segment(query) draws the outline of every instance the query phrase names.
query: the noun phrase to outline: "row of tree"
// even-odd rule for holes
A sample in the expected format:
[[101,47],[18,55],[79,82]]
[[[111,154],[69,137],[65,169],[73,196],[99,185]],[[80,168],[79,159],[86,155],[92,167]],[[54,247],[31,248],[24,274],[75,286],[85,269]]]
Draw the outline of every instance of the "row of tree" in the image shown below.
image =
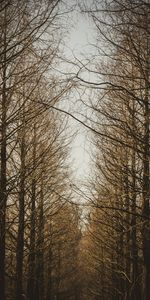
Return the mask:
[[[19,300],[89,299],[98,300],[150,300],[150,223],[149,217],[150,212],[149,201],[150,196],[149,141],[150,118],[149,97],[150,50],[149,27],[150,6],[147,0],[106,1],[93,0],[80,8],[92,18],[97,31],[97,41],[95,47],[98,51],[96,56],[92,60],[92,66],[78,60],[80,67],[74,81],[80,80],[87,88],[92,86],[94,91],[86,105],[92,113],[89,119],[80,122],[95,133],[93,141],[96,154],[94,161],[94,173],[88,186],[88,219],[81,235],[80,222],[80,210],[73,200],[71,177],[67,161],[70,140],[66,137],[67,119],[60,114],[64,110],[58,106],[59,102],[70,90],[73,84],[67,79],[57,74],[56,67],[59,63],[62,32],[62,17],[68,12],[64,1],[56,0],[49,1],[1,0],[0,5],[0,116],[0,284],[0,300]],[[89,78],[96,78],[95,82],[89,82],[82,77],[89,71]]]
[[34,1],[0,0],[0,7],[0,95],[0,216],[0,300],[10,299],[15,300],[27,299],[34,300],[67,299],[78,299],[78,286],[79,282],[78,269],[78,252],[80,236],[79,213],[77,206],[72,204],[72,193],[70,185],[71,179],[67,161],[69,140],[65,137],[64,132],[67,126],[67,120],[52,108],[70,88],[70,83],[58,78],[54,69],[58,62],[60,38],[60,17],[67,12],[66,7],[59,0],[47,1]]
[[[91,82],[92,88],[96,89],[96,97],[91,97],[88,104],[95,113],[95,117],[91,125],[92,129],[95,133],[94,144],[96,148],[95,169],[94,180],[91,178],[90,189],[91,193],[89,203],[91,207],[88,219],[88,224],[83,243],[86,250],[85,270],[86,274],[86,299],[124,299],[146,300],[150,299],[150,190],[150,154],[149,150],[150,144],[150,80],[150,6],[148,1],[139,0],[127,1],[96,1],[89,7],[83,8],[91,17],[97,29],[97,40],[96,47],[98,51],[98,59],[95,70],[94,65],[90,68],[84,67],[93,73],[97,81]],[[81,79],[87,86],[88,82],[82,77]]]

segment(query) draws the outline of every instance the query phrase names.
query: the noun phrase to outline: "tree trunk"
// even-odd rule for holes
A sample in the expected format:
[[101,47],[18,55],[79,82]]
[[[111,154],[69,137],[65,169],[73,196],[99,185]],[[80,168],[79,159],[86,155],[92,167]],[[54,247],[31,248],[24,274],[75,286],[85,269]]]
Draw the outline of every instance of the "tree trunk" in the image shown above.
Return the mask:
[[32,184],[32,190],[31,207],[31,221],[30,238],[30,245],[29,262],[28,279],[27,288],[28,298],[29,300],[33,300],[34,298],[34,294],[35,276],[35,196],[36,186],[35,179],[33,179]]
[[144,258],[145,276],[145,300],[149,300],[150,298],[150,229],[149,210],[150,210],[149,203],[150,194],[149,173],[150,173],[149,166],[149,113],[148,94],[145,99],[145,128],[144,147],[143,168],[143,232],[142,230],[143,236],[143,254]]
[[[132,284],[131,299],[136,300],[141,300],[141,289],[139,281],[139,273],[138,258],[138,254],[137,235],[137,230],[136,226],[137,226],[136,206],[137,198],[136,193],[137,195],[136,176],[136,151],[135,153],[136,146],[136,142],[134,138],[133,139],[133,146],[131,158],[131,214],[131,248],[132,268]],[[133,133],[135,132],[135,121],[136,123],[135,114],[135,104],[134,100],[133,100],[131,121]]]
[[[36,277],[35,294],[35,300],[43,300],[44,298],[44,257],[44,221],[43,202],[44,197],[43,192],[43,178],[41,178],[41,188],[40,195],[39,212],[39,216],[38,233],[37,242],[36,261]],[[43,176],[42,174],[41,176]]]
[[23,292],[23,263],[24,243],[24,231],[25,223],[24,225],[25,205],[24,201],[25,195],[25,151],[26,153],[25,146],[25,112],[23,112],[22,132],[21,143],[21,157],[20,176],[20,182],[19,201],[19,222],[17,240],[16,259],[16,300],[20,300],[22,296]]
[[52,300],[52,261],[53,257],[52,248],[52,241],[53,237],[52,230],[52,225],[50,221],[49,231],[50,239],[48,253],[48,259],[47,274],[47,287],[46,296],[46,300]]
[[6,64],[6,16],[6,11],[5,9],[4,32],[4,40],[3,38],[4,46],[4,51],[2,71],[3,72],[2,79],[3,82],[2,87],[2,96],[1,94],[2,99],[1,110],[2,110],[1,129],[1,148],[0,153],[1,159],[0,180],[0,299],[3,300],[5,299],[5,237],[6,231],[5,224],[6,210],[7,194],[6,187],[7,183],[6,172],[6,113],[7,109],[6,98],[7,97],[6,92],[6,73],[7,69]]
[[[144,110],[144,116],[145,120],[144,125],[144,145],[143,166],[143,232],[142,230],[143,236],[143,255],[144,259],[145,275],[145,300],[149,300],[150,298],[150,203],[149,205],[150,197],[150,168],[149,164],[150,154],[150,135],[149,131],[150,123],[149,91],[149,62],[150,64],[149,55],[149,36],[146,37],[147,45],[146,51],[146,56],[145,61],[146,59],[145,76],[145,89]],[[145,18],[146,25],[148,26],[148,11],[147,14]]]
[[[126,298],[124,299],[129,299],[130,281],[129,283],[131,269],[130,252],[130,214],[126,213],[125,221],[126,231],[126,235],[125,240],[126,238],[125,244],[126,242],[125,251],[125,271],[126,275],[125,284],[125,292]],[[130,212],[130,207],[129,188],[129,182],[128,167],[129,169],[128,162],[128,158],[129,154],[127,149],[125,152],[125,159],[124,178],[124,184],[125,202],[125,207],[127,211],[128,212]]]
[[33,300],[34,298],[35,277],[35,221],[36,215],[35,217],[36,211],[36,206],[35,208],[36,198],[36,181],[35,177],[36,159],[36,129],[34,124],[34,128],[33,147],[33,171],[32,187],[31,206],[31,219],[30,238],[30,243],[29,262],[28,279],[27,288],[28,298],[29,300]]

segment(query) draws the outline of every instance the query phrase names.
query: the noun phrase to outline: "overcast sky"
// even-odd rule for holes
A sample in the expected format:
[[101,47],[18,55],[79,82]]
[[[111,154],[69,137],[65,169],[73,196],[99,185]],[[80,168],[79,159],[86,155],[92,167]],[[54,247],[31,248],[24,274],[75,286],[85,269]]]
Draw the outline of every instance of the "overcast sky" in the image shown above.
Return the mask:
[[[80,13],[79,12],[75,12],[72,17],[73,28],[70,29],[70,33],[66,43],[66,51],[70,58],[71,58],[72,52],[73,51],[76,57],[80,59],[84,59],[84,56],[89,56],[91,51],[92,51],[92,47],[90,45],[92,42],[94,38],[94,32],[92,26],[87,18]],[[73,166],[74,172],[78,180],[83,180],[89,175],[90,169],[90,158],[89,154],[90,150],[90,146],[89,139],[87,135],[87,130],[80,125],[73,121],[73,125],[75,129],[79,129],[79,132],[72,145],[72,152]]]

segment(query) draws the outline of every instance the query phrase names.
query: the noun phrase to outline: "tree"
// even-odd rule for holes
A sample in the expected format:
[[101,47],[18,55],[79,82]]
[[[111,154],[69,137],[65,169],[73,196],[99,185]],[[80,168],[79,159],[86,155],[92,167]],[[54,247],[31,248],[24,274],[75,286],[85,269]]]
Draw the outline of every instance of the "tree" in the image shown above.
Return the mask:
[[[149,265],[146,254],[149,248],[149,224],[149,212],[148,203],[145,197],[149,195],[149,169],[148,165],[149,147],[149,127],[147,87],[147,83],[149,82],[148,59],[147,55],[149,47],[148,11],[149,7],[147,1],[131,1],[125,2],[111,1],[93,1],[91,7],[84,7],[84,11],[88,12],[92,18],[97,30],[97,44],[98,56],[99,62],[93,70],[94,64],[92,61],[92,67],[82,64],[81,69],[94,73],[97,78],[97,82],[89,82],[80,76],[80,69],[77,76],[86,86],[90,85],[98,91],[98,99],[97,104],[92,97],[87,105],[96,112],[97,121],[91,120],[90,126],[97,136],[97,147],[101,154],[96,164],[99,169],[101,186],[98,190],[100,197],[104,194],[103,190],[107,183],[107,197],[103,204],[98,204],[99,209],[105,208],[108,213],[112,208],[116,213],[115,219],[119,220],[118,229],[120,233],[118,237],[120,246],[116,251],[119,260],[117,264],[117,268],[121,282],[118,291],[118,299],[123,299],[125,293],[128,299],[149,299],[149,289],[148,285],[149,277]],[[146,274],[144,284],[145,293],[140,296],[142,292],[142,287],[140,284],[140,278],[141,270]],[[112,205],[108,205],[108,199],[113,192],[114,198],[112,201]],[[142,265],[141,254],[142,239],[143,241],[143,256],[144,266]],[[123,258],[123,268],[119,266]],[[93,188],[97,190],[95,183]],[[117,235],[115,233],[115,238],[117,241]],[[142,39],[144,35],[147,39]]]
[[[63,130],[63,125],[60,131],[55,122],[49,123],[50,114],[46,115],[46,121],[45,125],[38,119],[40,114],[44,118],[48,103],[51,106],[55,104],[70,87],[69,83],[57,77],[52,71],[52,65],[59,61],[57,54],[59,49],[60,39],[59,33],[55,38],[59,26],[57,25],[60,21],[60,16],[66,12],[66,6],[63,6],[59,0],[55,1],[19,1],[15,0],[13,1],[1,1],[1,7],[0,11],[1,19],[0,23],[1,41],[0,53],[1,71],[1,88],[0,92],[1,104],[0,110],[1,124],[1,141],[0,145],[1,153],[1,163],[0,170],[1,176],[0,199],[0,245],[1,249],[0,278],[0,298],[3,300],[10,297],[11,292],[13,298],[20,299],[26,291],[27,277],[31,278],[35,268],[35,262],[33,258],[33,264],[31,267],[31,257],[35,256],[34,250],[37,240],[37,208],[40,196],[41,177],[42,160],[44,156],[49,158],[49,151],[52,151],[51,145],[46,143],[47,136],[45,132],[44,139],[35,136],[40,133],[32,133],[38,130],[34,127],[39,126],[38,122],[42,123],[41,126],[46,127],[46,124],[51,124],[51,144],[55,143],[56,148],[53,153],[53,157],[59,148],[57,139]],[[28,293],[31,294],[31,287],[28,279]],[[50,39],[51,43],[47,44],[46,39]],[[48,177],[54,176],[55,167],[52,174]],[[32,232],[34,237],[31,243],[31,236]],[[35,145],[34,139],[37,140],[38,145]],[[26,270],[29,262],[30,270]],[[30,235],[29,250],[28,247],[28,241]],[[53,158],[50,165],[53,166]],[[43,172],[49,172],[45,168]],[[59,172],[56,172],[56,176],[59,176]],[[5,289],[5,281],[8,288]],[[13,290],[16,284],[16,292]],[[63,163],[59,160],[59,164]]]

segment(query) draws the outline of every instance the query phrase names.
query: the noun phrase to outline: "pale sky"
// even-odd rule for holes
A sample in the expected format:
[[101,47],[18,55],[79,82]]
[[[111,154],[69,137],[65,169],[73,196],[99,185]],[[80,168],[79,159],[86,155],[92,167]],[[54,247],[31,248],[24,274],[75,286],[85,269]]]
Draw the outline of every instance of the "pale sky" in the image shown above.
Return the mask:
[[[83,17],[80,13],[76,12],[73,16],[72,20],[74,24],[73,28],[70,30],[70,34],[68,39],[67,42],[67,52],[69,56],[69,53],[71,58],[71,49],[74,53],[77,58],[81,59],[79,60],[84,59],[84,56],[89,56],[91,51],[92,51],[92,47],[90,45],[94,38],[94,31],[92,27],[92,24],[90,24],[88,19],[84,16]],[[83,180],[89,175],[90,169],[90,159],[91,161],[89,154],[90,150],[90,146],[89,139],[87,135],[87,130],[80,125],[73,121],[73,126],[76,128],[74,129],[79,128],[79,132],[72,145],[72,152],[73,166],[74,172],[78,180]]]

